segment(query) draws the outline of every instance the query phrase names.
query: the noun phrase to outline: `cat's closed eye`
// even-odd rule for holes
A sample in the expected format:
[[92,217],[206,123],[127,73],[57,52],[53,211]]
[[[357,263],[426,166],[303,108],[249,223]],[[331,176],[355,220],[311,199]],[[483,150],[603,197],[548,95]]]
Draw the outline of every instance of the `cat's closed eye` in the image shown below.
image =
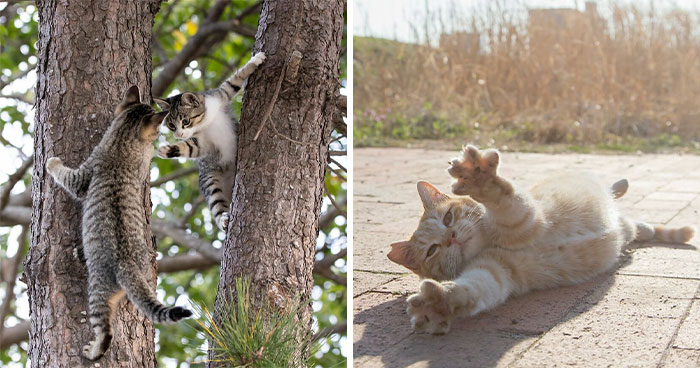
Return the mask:
[[167,124],[167,128],[171,130],[172,131],[176,130],[175,129],[175,127],[173,123],[169,122]]
[[438,244],[432,244],[427,253],[426,258],[428,258],[432,256],[437,250],[439,246]]

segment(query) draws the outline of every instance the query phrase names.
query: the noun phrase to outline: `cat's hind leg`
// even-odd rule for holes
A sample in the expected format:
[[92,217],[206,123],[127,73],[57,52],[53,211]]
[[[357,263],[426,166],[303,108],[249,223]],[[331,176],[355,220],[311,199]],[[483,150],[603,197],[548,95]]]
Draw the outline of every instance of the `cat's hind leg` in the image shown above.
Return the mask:
[[207,202],[217,227],[224,231],[227,229],[229,220],[229,213],[228,213],[231,197],[230,193],[231,189],[225,190],[224,185],[232,185],[226,182],[224,173],[220,170],[207,170],[200,165],[200,171],[199,182],[200,190]]
[[84,356],[90,360],[96,360],[102,357],[110,345],[112,338],[111,317],[124,294],[123,290],[120,289],[116,283],[93,273],[88,275],[88,311],[89,321],[95,337],[90,343],[84,346],[82,351]]

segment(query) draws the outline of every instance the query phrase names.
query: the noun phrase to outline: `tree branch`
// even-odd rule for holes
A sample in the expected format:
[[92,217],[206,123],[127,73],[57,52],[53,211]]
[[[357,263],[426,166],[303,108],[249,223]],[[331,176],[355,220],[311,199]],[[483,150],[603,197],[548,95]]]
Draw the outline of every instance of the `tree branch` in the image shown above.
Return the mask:
[[154,218],[151,224],[153,232],[158,235],[161,239],[167,237],[171,238],[174,243],[196,251],[203,256],[213,261],[220,262],[222,257],[222,250],[213,247],[212,244],[193,235],[189,234],[175,223]]
[[24,95],[18,94],[11,94],[7,95],[0,95],[0,98],[12,99],[25,103],[29,105],[34,105],[34,101],[31,101],[27,99]]
[[2,304],[0,307],[0,345],[4,344],[2,340],[4,328],[4,322],[7,316],[10,311],[11,301],[15,299],[14,288],[16,281],[20,263],[23,258],[23,255],[27,244],[28,226],[23,226],[20,234],[17,240],[18,242],[18,247],[17,252],[11,261],[9,276],[10,276],[7,282],[5,294]]
[[0,211],[0,226],[30,225],[31,219],[31,215],[32,211],[30,207],[18,206],[11,206],[7,205],[4,210]]
[[30,321],[22,321],[16,325],[5,329],[0,337],[0,351],[6,349],[12,345],[25,341],[29,338]]
[[157,271],[160,273],[166,273],[183,271],[188,270],[203,270],[219,264],[221,262],[212,260],[204,256],[194,253],[196,254],[180,254],[163,258],[157,261]]
[[325,337],[329,337],[333,334],[339,333],[340,334],[347,334],[347,321],[343,321],[333,325],[325,328],[317,333],[313,335],[312,340],[314,342],[320,339]]
[[342,249],[339,253],[335,254],[327,255],[321,260],[315,262],[313,272],[334,282],[340,285],[347,285],[347,278],[341,276],[337,274],[331,270],[331,266],[339,259],[345,257],[347,254],[347,249]]
[[10,195],[10,193],[18,181],[20,181],[26,172],[32,165],[34,161],[32,155],[28,159],[23,162],[16,172],[9,176],[8,180],[5,184],[0,190],[0,212],[7,206]]
[[347,197],[344,196],[335,203],[339,206],[329,206],[326,211],[320,216],[319,221],[319,229],[323,229],[332,223],[337,216],[341,215],[346,216],[346,215],[339,207],[345,208],[347,201]]
[[[220,0],[210,8],[207,16],[202,23],[195,34],[190,38],[177,55],[163,65],[163,69],[153,81],[151,90],[153,96],[160,96],[166,91],[168,87],[189,63],[193,60],[209,51],[211,47],[204,48],[202,47],[210,37],[215,37],[215,43],[222,41],[229,32],[234,32],[249,37],[254,37],[257,30],[242,23],[242,19],[241,15],[245,14],[250,8],[245,10],[240,15],[233,19],[228,21],[218,21],[223,11],[230,1]],[[251,8],[253,8],[261,4],[255,4]]]
[[184,167],[171,172],[169,174],[159,177],[155,180],[151,182],[150,186],[155,187],[159,186],[169,181],[174,180],[198,172],[197,167]]

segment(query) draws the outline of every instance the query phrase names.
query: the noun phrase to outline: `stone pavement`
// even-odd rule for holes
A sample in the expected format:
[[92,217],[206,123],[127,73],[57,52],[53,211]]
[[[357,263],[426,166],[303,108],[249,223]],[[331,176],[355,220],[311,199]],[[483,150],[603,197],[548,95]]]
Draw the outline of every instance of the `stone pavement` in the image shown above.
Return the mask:
[[[372,149],[354,150],[354,366],[361,367],[553,367],[567,366],[590,367],[700,367],[700,235],[688,245],[637,244],[624,252],[616,269],[580,285],[535,292],[512,299],[498,309],[456,322],[448,335],[438,336],[412,333],[406,312],[406,295],[417,292],[418,278],[388,260],[386,254],[392,242],[407,239],[417,224],[423,209],[414,186],[418,180],[428,180],[444,191],[449,191],[450,179],[445,171],[448,160],[459,152],[416,149]],[[700,225],[700,155],[601,155],[504,153],[502,157],[501,174],[526,187],[551,173],[562,170],[584,170],[592,172],[611,184],[621,178],[629,178],[630,188],[619,204],[624,212],[648,223],[679,225]]]

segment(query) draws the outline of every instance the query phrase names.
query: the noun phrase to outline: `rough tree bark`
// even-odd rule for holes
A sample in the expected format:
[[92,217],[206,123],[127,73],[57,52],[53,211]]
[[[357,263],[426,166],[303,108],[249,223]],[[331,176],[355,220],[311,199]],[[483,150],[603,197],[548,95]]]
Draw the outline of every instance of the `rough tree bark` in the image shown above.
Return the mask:
[[[328,147],[339,88],[339,63],[345,0],[267,0],[262,6],[254,53],[263,50],[269,57],[258,71],[251,76],[244,96],[239,140],[237,172],[230,215],[231,220],[225,243],[215,310],[219,312],[232,294],[236,277],[249,276],[258,301],[265,298],[279,305],[296,295],[309,300],[313,282],[312,274],[319,217],[323,196]],[[309,305],[299,318],[310,327],[311,309]]]
[[[151,73],[151,34],[154,16],[160,7],[160,1],[115,1],[109,0],[79,1],[37,0],[40,15],[38,49],[39,60],[36,93],[35,162],[32,181],[32,204],[31,245],[25,265],[25,274],[30,302],[31,318],[29,358],[33,367],[70,367],[95,366],[81,356],[81,348],[93,338],[87,319],[86,268],[73,254],[73,249],[80,244],[81,212],[79,204],[55,184],[44,168],[48,157],[59,156],[68,166],[76,167],[88,156],[108,126],[114,109],[130,85],[138,85],[143,95],[149,96]],[[122,299],[119,310],[113,318],[114,338],[106,355],[99,361],[100,367],[155,367],[154,328],[144,315]],[[144,216],[150,219],[151,209],[148,182],[144,182]],[[154,264],[153,279],[155,288],[155,249],[152,255]]]

